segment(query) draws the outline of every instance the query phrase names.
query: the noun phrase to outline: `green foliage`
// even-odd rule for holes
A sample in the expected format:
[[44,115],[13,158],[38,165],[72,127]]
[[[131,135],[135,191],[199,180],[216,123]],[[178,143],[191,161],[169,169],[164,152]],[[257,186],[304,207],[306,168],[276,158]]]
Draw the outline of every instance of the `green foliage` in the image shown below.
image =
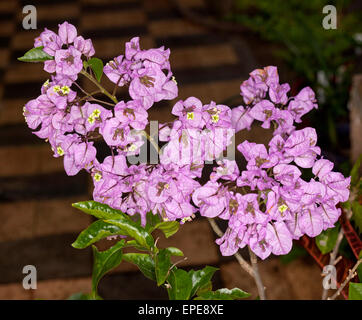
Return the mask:
[[349,300],[362,300],[362,283],[356,283],[350,282],[349,285]]
[[[357,275],[358,273],[359,282],[362,283],[362,264],[360,264],[357,268]],[[359,259],[362,259],[362,249],[359,254]]]
[[77,239],[72,245],[74,248],[81,249],[85,248],[94,243],[100,240],[109,236],[122,235],[121,229],[114,225],[107,223],[102,220],[97,220],[91,224],[88,228],[81,232]]
[[179,222],[175,221],[161,221],[160,216],[156,214],[155,216],[152,212],[148,212],[147,215],[147,223],[145,227],[146,231],[150,233],[157,229],[161,230],[167,238],[171,236],[177,232],[179,228]]
[[169,288],[167,289],[170,301],[171,300],[189,300],[191,295],[192,287],[192,281],[190,276],[185,270],[174,268],[175,269],[171,270],[170,275],[168,279],[169,284]]
[[351,179],[351,194],[355,194],[355,199],[352,201],[348,201],[343,204],[345,208],[351,209],[353,214],[351,219],[356,227],[360,234],[362,233],[362,179],[359,173],[362,160],[362,153],[355,163],[350,173]]
[[94,246],[92,247],[93,249],[94,261],[92,277],[92,297],[95,298],[97,297],[97,290],[98,284],[101,278],[109,271],[116,267],[121,263],[123,254],[122,250],[126,241],[122,240],[117,243],[109,249],[101,252]]
[[352,204],[352,213],[353,211],[352,219],[360,234],[362,233],[362,206],[358,201],[354,201]]
[[164,233],[165,237],[168,238],[177,232],[179,228],[179,222],[175,221],[165,221],[167,222],[163,222],[157,225],[156,228],[160,230]]
[[214,274],[214,273],[219,269],[211,266],[207,266],[201,270],[193,271],[195,270],[191,270],[190,269],[189,274],[191,278],[192,284],[191,296],[193,296],[198,293],[198,294],[202,292],[204,288],[208,289],[210,287],[211,281],[212,278]]
[[73,294],[70,296],[69,296],[67,300],[92,300],[92,298],[90,294],[85,294],[81,292]]
[[129,217],[119,210],[114,209],[105,204],[100,203],[92,200],[88,201],[85,201],[74,203],[73,202],[72,206],[78,209],[99,219],[116,219],[121,217],[122,216],[129,218]]
[[[151,233],[157,229],[163,231],[166,237],[173,235],[179,228],[179,223],[167,221],[161,221],[160,217],[151,213],[147,214],[145,228],[141,225],[140,221],[135,221],[121,211],[113,209],[106,205],[92,201],[83,201],[72,205],[88,214],[92,215],[98,219],[82,232],[72,245],[76,248],[84,248],[108,236],[123,235],[132,239],[123,239],[107,250],[100,252],[93,244],[94,264],[92,278],[92,294],[75,294],[68,299],[101,299],[97,292],[98,283],[106,273],[116,267],[123,261],[133,263],[148,278],[156,282],[158,286],[162,286],[166,288],[170,299],[187,300],[195,297],[199,299],[238,299],[247,297],[249,295],[238,289],[221,289],[213,292],[211,279],[218,268],[207,266],[201,270],[194,270],[186,271],[176,267],[176,263],[172,263],[172,256],[182,257],[183,253],[180,249],[173,247],[159,248]],[[144,253],[136,252],[123,252],[124,248],[132,248],[138,251],[144,251]]]
[[109,223],[116,226],[122,231],[123,235],[129,236],[135,239],[139,245],[145,248],[150,249],[153,247],[154,243],[152,236],[148,233],[140,226],[136,223],[130,219],[125,219],[121,218],[123,219],[115,219],[103,220],[107,223]]
[[231,300],[242,299],[246,298],[250,296],[250,294],[245,292],[242,290],[237,288],[231,289],[232,290],[223,288],[215,291],[210,291],[203,293],[194,300]]
[[101,59],[93,57],[86,62],[85,60],[84,63],[83,63],[85,67],[89,66],[92,70],[94,73],[95,77],[99,83],[101,80],[101,79],[103,72],[103,62]]
[[41,47],[36,47],[31,49],[24,54],[24,56],[18,58],[19,61],[26,62],[42,62],[48,60],[53,60],[54,58],[43,51],[43,46],[39,46]]
[[358,158],[354,165],[353,166],[350,173],[351,179],[351,185],[356,187],[360,179],[359,173],[360,165],[361,167],[362,157],[362,153]]
[[322,254],[326,254],[332,251],[335,245],[337,240],[340,227],[340,226],[337,222],[336,227],[325,230],[315,238],[316,244]]
[[137,253],[125,253],[123,257],[124,260],[129,262],[135,264],[146,277],[156,282],[155,264],[154,260],[152,258],[149,254]]
[[142,247],[149,249],[153,246],[154,241],[151,235],[140,226],[139,223],[133,221],[130,217],[119,210],[113,209],[107,205],[103,204],[93,201],[86,201],[73,204],[73,206],[104,221],[106,223],[116,226],[119,230],[121,234],[132,237]]
[[294,242],[291,250],[288,254],[280,256],[280,260],[283,264],[287,264],[297,259],[308,255],[307,251],[301,246],[295,243]]
[[171,265],[171,261],[170,256],[171,258],[171,253],[165,249],[161,249],[155,258],[155,269],[156,273],[157,285],[159,286],[165,282],[168,276],[168,274],[170,270]]

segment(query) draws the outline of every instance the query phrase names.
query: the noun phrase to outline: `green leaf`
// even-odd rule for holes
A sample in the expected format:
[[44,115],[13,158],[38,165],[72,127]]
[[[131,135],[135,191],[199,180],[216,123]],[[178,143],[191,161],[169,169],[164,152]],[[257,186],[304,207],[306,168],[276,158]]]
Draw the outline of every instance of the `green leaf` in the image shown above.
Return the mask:
[[362,300],[362,283],[356,283],[350,282],[349,285],[349,300]]
[[173,256],[183,256],[183,252],[177,248],[173,247],[169,247],[165,249],[160,249],[158,253],[155,256],[155,268],[157,281],[157,285],[159,286],[165,282],[169,273],[169,271],[172,265],[170,257]]
[[279,257],[280,261],[284,264],[287,264],[301,257],[309,255],[308,254],[307,252],[303,247],[299,246],[301,245],[293,244],[292,250],[287,254]]
[[128,242],[127,240],[125,247],[131,247],[135,248],[140,251],[147,251],[148,253],[149,249],[145,248],[144,247],[139,245],[137,241],[133,240],[129,240]]
[[85,248],[94,243],[104,238],[109,236],[118,235],[122,234],[121,230],[117,226],[107,223],[102,220],[99,220],[94,222],[86,229],[81,232],[76,240],[72,245],[74,248],[81,249]]
[[104,219],[104,222],[114,225],[119,228],[121,234],[132,237],[143,247],[149,249],[154,246],[154,241],[151,235],[141,227],[138,223],[133,221],[129,216],[119,210],[114,209],[105,204],[100,203],[95,201],[85,201],[72,204],[72,206],[81,210],[86,213],[94,216],[100,219]]
[[337,224],[335,228],[330,228],[324,231],[319,235],[315,238],[316,244],[322,254],[326,254],[332,251],[334,247],[338,237],[339,229],[339,224]]
[[164,250],[167,250],[170,254],[172,256],[182,256],[184,255],[182,251],[179,249],[175,247],[169,247]]
[[[199,296],[206,292],[211,291],[212,291],[212,281],[209,281],[206,285],[202,287],[197,290],[196,295]],[[192,295],[191,296],[192,298]]]
[[94,246],[92,246],[93,249],[94,261],[92,277],[92,296],[94,299],[97,295],[97,290],[98,284],[101,278],[109,271],[116,267],[121,263],[123,254],[122,252],[125,242],[126,241],[122,240],[109,249],[101,252]]
[[147,221],[145,228],[149,233],[153,232],[155,229],[159,229],[165,234],[166,238],[170,237],[171,236],[177,232],[179,228],[179,222],[175,221],[162,221],[159,215],[158,214],[154,215],[152,212],[148,212],[146,217]]
[[44,46],[39,46],[41,47],[36,47],[31,49],[24,54],[23,56],[17,59],[23,62],[42,62],[48,60],[53,60],[54,58],[43,51]]
[[73,202],[72,206],[86,213],[94,216],[99,219],[118,219],[122,217],[132,220],[128,216],[119,210],[114,209],[105,204],[104,204],[91,200],[88,201],[86,201],[74,203]]
[[159,223],[156,228],[161,230],[164,234],[166,238],[168,238],[177,232],[179,228],[179,224],[180,225],[178,221],[167,221]]
[[135,264],[146,277],[152,280],[156,281],[155,264],[154,260],[151,258],[149,254],[139,253],[125,253],[123,256],[123,260],[131,263]]
[[250,294],[245,292],[242,290],[238,288],[230,289],[223,288],[215,291],[210,291],[203,293],[194,300],[231,300],[242,299],[246,298],[250,296]]
[[167,289],[170,301],[171,300],[187,300],[190,298],[192,287],[192,281],[190,276],[186,271],[181,269],[173,268],[170,272],[170,274],[168,278],[168,280],[170,287]]
[[89,61],[88,59],[88,64],[91,68],[93,71],[98,82],[100,82],[103,72],[103,63],[101,59],[93,57]]
[[353,166],[353,167],[350,173],[351,177],[351,186],[356,186],[359,180],[359,169],[361,165],[362,157],[362,155],[360,155],[357,160]]
[[[362,264],[360,264],[357,268],[357,275],[358,273],[359,282],[362,283]],[[362,257],[362,249],[359,254],[359,259],[361,259]]]
[[203,288],[208,285],[212,278],[215,272],[220,269],[211,266],[207,266],[201,270],[190,270],[189,273],[190,276],[192,281],[192,286],[191,297],[195,295],[198,290]]
[[114,220],[116,219],[103,220],[107,223],[109,223],[118,227],[121,231],[123,235],[127,235],[135,239],[138,243],[140,245],[145,248],[150,249],[154,247],[154,240],[152,236],[135,222],[129,219],[127,219],[121,218],[121,219]]
[[351,219],[355,224],[360,234],[361,232],[362,234],[362,205],[357,201],[353,201],[352,204],[352,210],[353,214]]
[[145,230],[150,233],[156,229],[158,224],[162,222],[159,215],[157,214],[153,214],[151,211],[146,214],[146,223]]
[[165,249],[161,249],[157,255],[155,257],[155,270],[156,274],[157,284],[159,286],[165,282],[171,267],[171,262],[170,258],[171,254],[169,251]]
[[92,300],[91,295],[89,294],[85,294],[81,292],[73,294],[70,296],[69,296],[67,300]]

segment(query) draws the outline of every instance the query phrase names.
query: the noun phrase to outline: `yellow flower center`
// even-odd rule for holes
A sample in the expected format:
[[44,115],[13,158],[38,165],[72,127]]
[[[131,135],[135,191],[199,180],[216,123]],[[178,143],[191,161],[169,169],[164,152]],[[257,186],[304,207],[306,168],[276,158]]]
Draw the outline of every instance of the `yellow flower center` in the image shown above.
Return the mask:
[[194,118],[194,112],[188,112],[187,115],[187,119],[189,120],[193,120]]
[[49,79],[47,80],[43,83],[43,87],[48,87],[49,85]]
[[91,124],[93,124],[95,121],[95,119],[92,115],[92,114],[88,117],[87,121]]
[[63,156],[64,154],[64,150],[59,146],[58,145],[57,150],[58,155]]
[[91,114],[94,118],[98,118],[100,116],[101,112],[99,109],[94,109],[96,110],[93,110],[92,114]]
[[59,85],[57,85],[53,87],[53,91],[56,93],[59,93],[57,92],[61,91],[61,89]]
[[211,118],[211,119],[213,123],[217,123],[219,120],[219,115],[215,114],[216,115],[212,115]]
[[71,89],[67,86],[62,86],[61,89],[62,94],[67,95],[69,94],[70,90]]
[[94,179],[97,183],[98,182],[102,179],[102,175],[98,172],[96,174],[95,172]]
[[288,208],[288,206],[284,204],[282,204],[282,205],[278,207],[278,210],[282,213],[284,213]]

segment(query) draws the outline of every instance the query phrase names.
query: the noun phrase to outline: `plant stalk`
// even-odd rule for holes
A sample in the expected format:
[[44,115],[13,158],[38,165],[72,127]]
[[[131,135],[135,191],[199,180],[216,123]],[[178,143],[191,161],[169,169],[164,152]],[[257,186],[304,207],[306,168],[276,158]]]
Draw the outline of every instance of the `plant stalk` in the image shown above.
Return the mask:
[[248,246],[250,257],[251,263],[254,273],[254,278],[258,291],[260,299],[261,300],[266,300],[265,289],[264,285],[263,285],[261,277],[259,271],[257,262],[257,258],[253,251]]

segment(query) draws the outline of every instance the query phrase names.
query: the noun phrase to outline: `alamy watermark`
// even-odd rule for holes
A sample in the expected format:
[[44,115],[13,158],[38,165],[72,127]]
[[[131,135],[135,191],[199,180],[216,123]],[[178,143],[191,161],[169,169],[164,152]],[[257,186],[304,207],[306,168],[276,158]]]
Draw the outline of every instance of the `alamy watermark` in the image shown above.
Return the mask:
[[27,275],[23,278],[23,280],[22,285],[25,290],[33,289],[37,289],[37,270],[35,266],[33,265],[27,265],[23,267],[22,273]]
[[37,11],[35,6],[33,5],[27,5],[23,7],[22,13],[25,14],[26,14],[23,19],[22,22],[22,24],[23,28],[27,30],[32,29],[37,29]]
[[324,289],[328,290],[329,289],[337,289],[337,273],[336,269],[334,265],[328,265],[324,266],[322,274],[324,276],[322,284]]
[[322,25],[325,30],[336,29],[337,29],[337,10],[335,6],[333,5],[327,5],[323,7],[322,12],[322,13],[326,15],[323,19],[322,21]]

